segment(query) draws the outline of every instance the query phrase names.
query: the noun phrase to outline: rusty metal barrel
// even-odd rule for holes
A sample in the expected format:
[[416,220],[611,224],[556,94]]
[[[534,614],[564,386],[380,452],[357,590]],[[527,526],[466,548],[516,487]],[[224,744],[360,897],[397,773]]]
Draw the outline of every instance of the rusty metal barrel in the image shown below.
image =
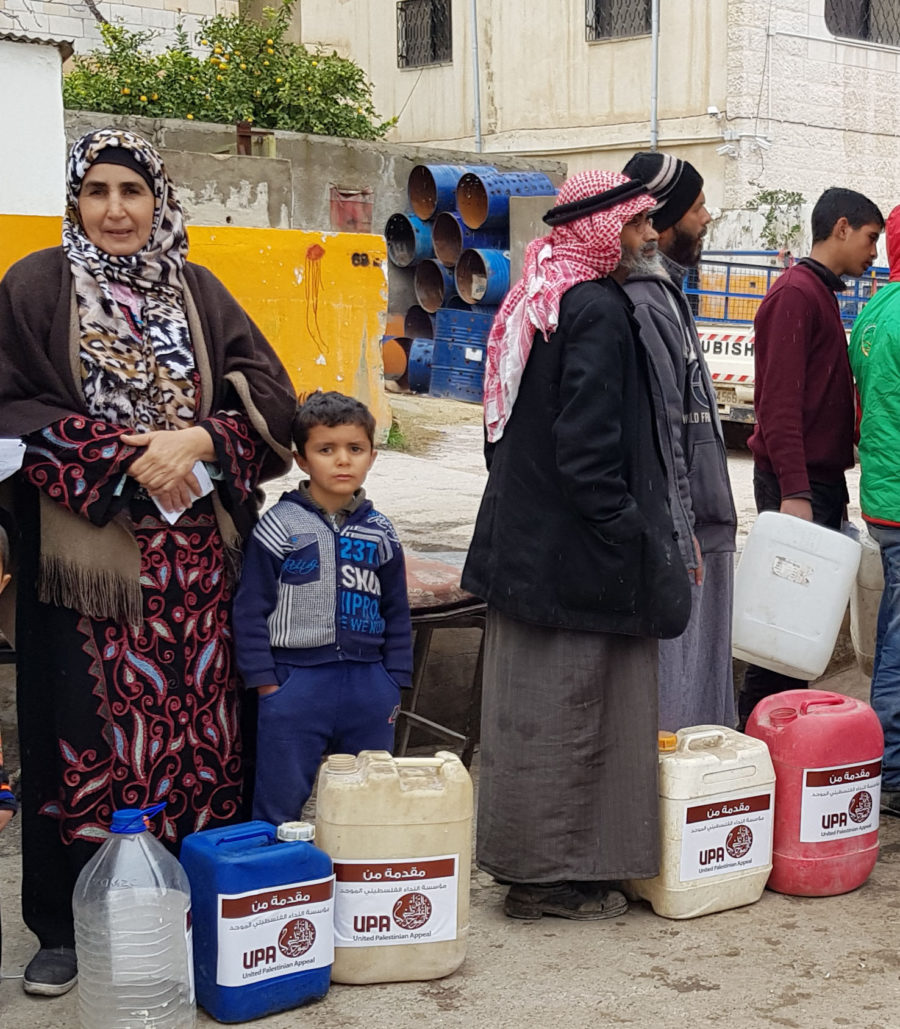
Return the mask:
[[496,170],[491,166],[443,164],[415,165],[407,179],[407,191],[410,208],[423,221],[432,218],[439,212],[451,209],[455,206],[457,186],[461,177],[468,172],[489,171]]
[[457,212],[445,211],[436,215],[432,228],[432,240],[435,257],[448,267],[454,267],[464,250],[470,248],[507,250],[509,246],[509,231],[507,226],[500,226],[475,230],[469,228]]
[[457,291],[466,303],[498,305],[509,290],[509,252],[494,250],[468,249],[463,252],[456,267],[455,275]]
[[416,297],[420,306],[430,313],[437,311],[456,291],[452,273],[438,261],[434,259],[422,260],[416,267],[414,285]]
[[433,255],[431,225],[413,214],[398,212],[390,217],[385,226],[384,234],[389,258],[398,267],[404,268]]
[[511,195],[530,196],[542,195],[555,196],[557,191],[547,174],[536,172],[502,172],[481,170],[476,173],[471,171],[460,178],[456,196],[458,210],[465,224],[472,229],[507,224],[509,216],[509,199]]

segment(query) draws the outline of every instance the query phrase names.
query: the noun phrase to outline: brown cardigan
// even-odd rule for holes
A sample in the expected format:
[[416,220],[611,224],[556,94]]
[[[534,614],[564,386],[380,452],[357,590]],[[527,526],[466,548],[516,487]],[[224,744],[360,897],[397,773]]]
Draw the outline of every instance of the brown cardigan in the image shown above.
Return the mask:
[[[13,265],[0,283],[0,437],[22,437],[71,414],[88,415],[78,374],[80,333],[69,263],[61,247],[36,252]],[[220,409],[240,405],[269,448],[262,465],[262,480],[283,474],[290,465],[290,431],[297,400],[286,370],[266,340],[225,287],[205,268],[188,262],[184,269],[185,305],[200,381],[199,420]],[[41,495],[41,566],[40,599],[73,607],[95,618],[110,617],[136,624],[140,621],[139,552],[126,517],[97,527]],[[230,511],[214,496],[216,512],[226,545],[237,548],[255,520],[256,506],[252,500]]]

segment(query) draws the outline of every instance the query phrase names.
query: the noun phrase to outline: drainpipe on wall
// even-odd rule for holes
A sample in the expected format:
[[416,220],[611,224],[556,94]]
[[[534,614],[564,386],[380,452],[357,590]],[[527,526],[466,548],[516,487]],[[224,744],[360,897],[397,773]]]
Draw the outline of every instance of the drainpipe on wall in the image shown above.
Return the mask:
[[477,0],[471,0],[471,25],[472,41],[473,75],[474,123],[475,151],[481,154],[483,147],[481,125],[480,100],[480,70],[478,36],[478,21]]
[[655,152],[658,148],[658,103],[659,81],[659,0],[652,0],[651,5],[651,71],[650,94],[650,149]]

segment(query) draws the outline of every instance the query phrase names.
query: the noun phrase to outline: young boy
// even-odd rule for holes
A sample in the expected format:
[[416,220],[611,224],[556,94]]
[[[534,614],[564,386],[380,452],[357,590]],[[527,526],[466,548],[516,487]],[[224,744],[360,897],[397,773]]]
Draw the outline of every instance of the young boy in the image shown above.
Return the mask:
[[410,617],[403,552],[391,523],[372,506],[361,487],[375,459],[373,416],[362,403],[336,392],[315,393],[298,409],[293,430],[297,464],[309,478],[283,497],[259,521],[248,543],[234,609],[236,659],[246,685],[259,691],[258,745],[253,816],[276,824],[297,818],[310,795],[319,763],[326,752],[356,753],[364,749],[392,749],[401,688],[410,685],[412,665]]

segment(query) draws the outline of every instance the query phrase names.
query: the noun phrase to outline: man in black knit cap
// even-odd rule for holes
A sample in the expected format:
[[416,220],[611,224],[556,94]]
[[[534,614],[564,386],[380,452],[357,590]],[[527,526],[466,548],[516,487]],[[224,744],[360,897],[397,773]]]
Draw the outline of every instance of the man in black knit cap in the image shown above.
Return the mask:
[[668,472],[670,503],[683,560],[692,571],[692,604],[689,625],[679,638],[660,641],[659,659],[660,728],[671,731],[698,724],[735,725],[735,715],[731,652],[731,626],[736,519],[714,389],[701,349],[690,306],[681,288],[686,270],[697,266],[710,216],[706,208],[702,177],[690,163],[661,152],[636,153],[623,169],[625,175],[643,182],[658,204],[651,217],[659,235],[658,248],[648,244],[630,269],[625,286],[650,354],[660,401],[656,410],[666,412],[658,427],[661,437],[672,441],[663,451],[673,455]]

